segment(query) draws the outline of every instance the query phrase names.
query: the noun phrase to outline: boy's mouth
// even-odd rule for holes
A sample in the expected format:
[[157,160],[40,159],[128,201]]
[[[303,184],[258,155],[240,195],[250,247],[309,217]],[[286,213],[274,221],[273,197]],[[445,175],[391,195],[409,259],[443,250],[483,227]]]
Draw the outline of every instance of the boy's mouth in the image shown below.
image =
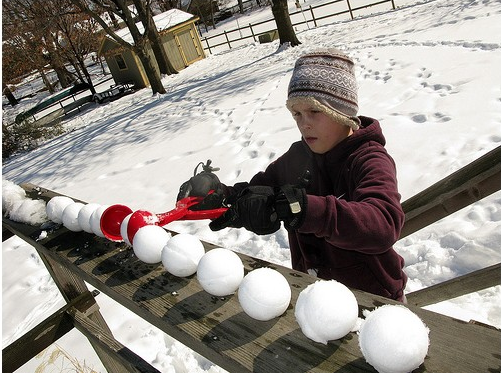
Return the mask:
[[308,136],[306,137],[304,137],[304,140],[307,141],[305,142],[309,144],[314,142],[318,139],[316,137]]

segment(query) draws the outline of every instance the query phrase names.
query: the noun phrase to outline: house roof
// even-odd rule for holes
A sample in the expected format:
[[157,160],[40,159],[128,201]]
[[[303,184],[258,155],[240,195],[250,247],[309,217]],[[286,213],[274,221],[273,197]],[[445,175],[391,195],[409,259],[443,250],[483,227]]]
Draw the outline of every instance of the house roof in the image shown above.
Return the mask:
[[[166,30],[186,22],[195,18],[196,16],[178,9],[172,9],[168,11],[157,15],[153,17],[155,23],[159,32]],[[130,44],[135,44],[129,30],[127,27],[126,27],[116,31],[116,34]],[[144,28],[141,22],[137,22],[136,25],[141,33],[144,33]],[[106,37],[110,38],[109,36]]]

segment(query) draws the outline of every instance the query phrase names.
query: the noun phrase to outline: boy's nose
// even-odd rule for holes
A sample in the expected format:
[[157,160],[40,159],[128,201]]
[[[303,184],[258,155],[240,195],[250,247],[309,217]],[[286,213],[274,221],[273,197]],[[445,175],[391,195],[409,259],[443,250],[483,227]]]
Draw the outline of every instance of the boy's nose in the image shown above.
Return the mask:
[[311,128],[311,121],[307,118],[302,117],[300,121],[298,121],[298,127],[306,129]]

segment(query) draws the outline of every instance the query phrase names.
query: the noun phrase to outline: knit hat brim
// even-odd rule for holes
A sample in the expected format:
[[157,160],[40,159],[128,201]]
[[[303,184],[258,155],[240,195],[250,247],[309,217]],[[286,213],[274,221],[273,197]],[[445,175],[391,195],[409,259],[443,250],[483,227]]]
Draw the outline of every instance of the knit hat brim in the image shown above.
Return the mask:
[[353,61],[348,55],[336,48],[320,48],[300,56],[296,61],[288,88],[288,99],[292,102],[297,99],[302,100],[313,98],[312,105],[318,105],[321,110],[342,123],[347,118],[353,121],[354,125],[346,124],[353,128],[358,128],[360,122],[357,117],[358,109],[358,90]]
[[305,103],[318,110],[324,113],[329,117],[340,124],[345,125],[351,128],[355,131],[359,129],[360,123],[361,123],[359,118],[355,116],[349,117],[332,107],[326,102],[321,102],[314,97],[308,96],[297,96],[288,98],[286,102],[286,107],[292,112],[294,111],[293,106],[299,103]]

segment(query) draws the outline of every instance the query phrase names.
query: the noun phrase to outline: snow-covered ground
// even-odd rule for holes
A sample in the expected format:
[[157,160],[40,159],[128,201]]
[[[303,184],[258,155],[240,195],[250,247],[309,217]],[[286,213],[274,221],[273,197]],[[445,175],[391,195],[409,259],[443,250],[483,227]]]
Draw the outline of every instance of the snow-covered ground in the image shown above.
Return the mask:
[[[221,169],[217,175],[227,184],[247,180],[288,149],[290,143],[299,139],[299,133],[284,104],[287,86],[296,58],[310,48],[335,46],[345,50],[356,60],[359,85],[360,113],[380,119],[388,143],[387,148],[396,160],[400,192],[405,200],[501,144],[501,1],[435,0],[370,17],[335,24],[297,33],[302,46],[279,49],[276,41],[269,44],[250,44],[212,55],[177,74],[163,79],[168,94],[153,96],[148,88],[111,103],[94,106],[64,124],[73,131],[48,142],[32,152],[13,157],[3,163],[3,177],[16,183],[31,182],[81,200],[103,204],[124,203],[132,208],[163,212],[173,208],[180,184],[189,178],[198,162],[210,159]],[[405,258],[409,292],[497,263],[501,261],[501,193],[498,192],[398,242],[395,249]],[[2,339],[4,347],[63,305],[63,300],[33,248],[17,238],[11,238],[2,244]],[[216,372],[220,369],[101,294],[97,298],[103,313],[116,338],[163,372]],[[169,229],[192,234],[223,247],[290,267],[285,230],[263,237],[239,229],[211,232],[206,221],[186,222],[168,224]],[[501,285],[428,307],[432,310],[465,320],[474,319],[501,328]],[[73,331],[59,343],[71,355],[98,371],[105,371],[84,338]],[[27,363],[19,372],[32,372],[44,361],[43,357]],[[14,115],[11,109],[3,116]]]

